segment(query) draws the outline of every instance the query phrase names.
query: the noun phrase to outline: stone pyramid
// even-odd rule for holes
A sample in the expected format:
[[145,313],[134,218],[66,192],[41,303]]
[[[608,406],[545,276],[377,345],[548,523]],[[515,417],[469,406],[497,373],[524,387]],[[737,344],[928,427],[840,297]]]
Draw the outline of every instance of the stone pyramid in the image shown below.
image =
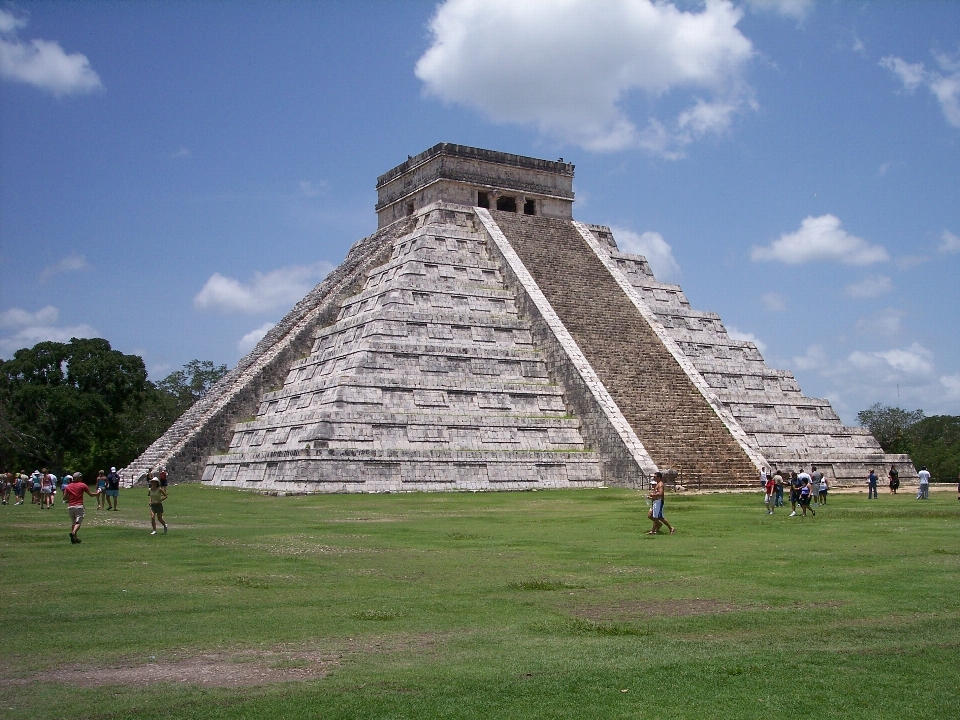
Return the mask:
[[761,467],[818,466],[837,483],[860,481],[869,469],[895,464],[904,478],[916,475],[908,457],[885,455],[868,431],[843,426],[827,401],[803,396],[791,373],[767,367],[753,343],[731,340],[717,314],[692,310],[680,286],[658,282],[643,257],[620,252],[609,229],[572,220],[572,165],[441,143],[378,178],[378,232],[354,245],[343,264],[302,301],[226,376],[121,475],[131,483],[161,464],[176,478],[232,487],[289,492],[371,492],[417,490],[477,490],[644,485],[656,469],[672,469],[686,487],[753,486]]

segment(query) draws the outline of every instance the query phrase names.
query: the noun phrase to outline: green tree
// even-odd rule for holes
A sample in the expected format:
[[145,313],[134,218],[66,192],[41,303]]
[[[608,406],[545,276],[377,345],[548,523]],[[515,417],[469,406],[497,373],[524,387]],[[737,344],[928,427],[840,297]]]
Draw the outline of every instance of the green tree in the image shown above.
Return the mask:
[[173,372],[157,384],[158,389],[166,393],[175,400],[179,410],[178,415],[185,411],[206,394],[212,386],[227,373],[227,365],[215,365],[212,361],[194,359],[189,362],[180,370]]
[[925,417],[922,410],[909,411],[882,405],[878,403],[863,411],[858,412],[857,419],[860,425],[868,428],[886,453],[909,453],[911,445],[908,429]]
[[105,339],[73,339],[69,343],[41,342],[32,348],[18,350],[12,359],[0,362],[0,463],[8,469],[21,470],[43,466],[59,472],[79,469],[86,473],[107,465],[123,463],[138,443],[125,432],[123,417],[141,412],[145,403],[149,403],[155,390],[149,382],[143,361],[140,357],[116,352]]
[[72,339],[69,343],[41,342],[32,348],[18,350],[10,361],[0,361],[0,470],[25,471],[46,467],[58,473],[80,470],[88,477],[112,465],[123,467],[134,459],[227,372],[226,366],[196,359],[155,385],[149,381],[142,357],[114,351],[105,339]]
[[911,457],[916,467],[926,466],[931,473],[933,480],[937,482],[956,482],[960,473],[960,416],[933,416],[925,418],[911,426],[908,431],[911,447]]

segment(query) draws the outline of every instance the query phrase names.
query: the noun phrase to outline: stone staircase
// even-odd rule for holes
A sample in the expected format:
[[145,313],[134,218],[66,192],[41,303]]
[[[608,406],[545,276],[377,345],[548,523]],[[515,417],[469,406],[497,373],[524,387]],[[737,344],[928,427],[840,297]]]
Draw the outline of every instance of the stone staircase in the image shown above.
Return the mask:
[[660,469],[676,469],[686,486],[748,486],[756,482],[757,468],[704,397],[570,221],[494,211],[490,213],[575,340]]

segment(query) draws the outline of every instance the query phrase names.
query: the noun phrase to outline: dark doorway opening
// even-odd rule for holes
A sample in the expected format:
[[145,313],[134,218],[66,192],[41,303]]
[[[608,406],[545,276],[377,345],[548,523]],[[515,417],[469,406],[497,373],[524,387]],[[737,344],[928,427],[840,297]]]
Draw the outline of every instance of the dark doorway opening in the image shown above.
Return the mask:
[[482,208],[489,209],[490,207],[489,197],[488,192],[478,191],[477,205]]
[[496,203],[496,208],[498,211],[517,212],[516,197],[502,196],[504,197],[498,197]]
[[536,204],[534,200],[526,200],[524,204],[523,211],[524,215],[536,215]]
[[410,216],[414,214],[414,203],[412,202],[408,202],[406,206],[406,216]]

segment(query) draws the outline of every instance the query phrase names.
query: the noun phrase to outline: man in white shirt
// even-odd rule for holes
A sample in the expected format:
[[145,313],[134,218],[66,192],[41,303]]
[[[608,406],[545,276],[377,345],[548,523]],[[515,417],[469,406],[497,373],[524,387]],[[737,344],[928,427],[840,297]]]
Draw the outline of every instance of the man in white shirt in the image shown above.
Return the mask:
[[929,499],[929,490],[930,474],[924,465],[918,474],[919,480],[919,487],[917,499]]

